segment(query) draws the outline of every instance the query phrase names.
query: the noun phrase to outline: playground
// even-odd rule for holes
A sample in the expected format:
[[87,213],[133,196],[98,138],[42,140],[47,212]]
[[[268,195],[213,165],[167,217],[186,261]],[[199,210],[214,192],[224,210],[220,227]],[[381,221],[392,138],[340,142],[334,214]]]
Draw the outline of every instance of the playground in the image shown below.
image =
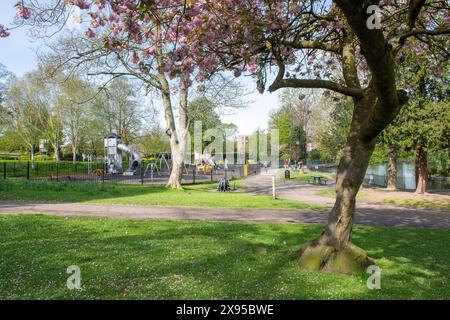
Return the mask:
[[[167,183],[170,175],[172,163],[170,153],[159,153],[150,157],[145,157],[135,148],[122,142],[121,137],[116,134],[108,134],[104,140],[104,157],[97,157],[87,156],[87,161],[79,161],[75,163],[68,161],[52,161],[0,160],[0,179],[21,178],[32,180],[79,181],[106,183],[133,184],[148,184],[163,185]],[[187,163],[183,166],[182,184],[192,184],[208,182],[217,182],[222,179],[232,180],[259,173],[262,165],[252,164],[216,164],[211,155],[198,155],[193,164]]]

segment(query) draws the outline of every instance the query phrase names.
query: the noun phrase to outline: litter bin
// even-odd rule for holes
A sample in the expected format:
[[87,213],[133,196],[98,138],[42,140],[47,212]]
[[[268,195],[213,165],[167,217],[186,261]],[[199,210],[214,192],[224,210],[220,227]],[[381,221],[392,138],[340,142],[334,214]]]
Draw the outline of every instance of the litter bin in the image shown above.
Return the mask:
[[285,170],[284,174],[285,172],[285,179],[290,179],[290,170]]

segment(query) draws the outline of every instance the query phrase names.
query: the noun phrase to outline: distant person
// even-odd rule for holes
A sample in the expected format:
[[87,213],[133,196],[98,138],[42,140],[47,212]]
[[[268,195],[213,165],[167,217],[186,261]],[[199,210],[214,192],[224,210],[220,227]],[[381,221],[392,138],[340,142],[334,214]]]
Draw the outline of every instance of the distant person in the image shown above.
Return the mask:
[[268,161],[266,160],[263,161],[263,166],[265,170],[266,174],[268,171]]

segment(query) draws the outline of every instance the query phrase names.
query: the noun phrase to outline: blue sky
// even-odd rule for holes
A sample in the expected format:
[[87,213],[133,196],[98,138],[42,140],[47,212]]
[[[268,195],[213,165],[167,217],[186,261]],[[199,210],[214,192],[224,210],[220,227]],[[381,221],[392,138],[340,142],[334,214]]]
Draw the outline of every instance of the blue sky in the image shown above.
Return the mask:
[[[23,74],[36,68],[37,62],[35,51],[41,47],[42,43],[35,41],[29,36],[27,27],[11,30],[11,36],[7,38],[0,38],[0,61],[6,68],[14,73],[18,76],[22,76]],[[254,92],[248,97],[252,102],[248,108],[232,115],[225,116],[221,117],[224,122],[231,122],[237,125],[241,134],[249,134],[258,128],[267,129],[267,124],[269,112],[277,107],[278,99],[278,93],[271,94],[267,92],[262,95],[255,90],[256,84],[249,78],[245,77],[242,81],[249,92]],[[1,0],[0,9],[0,23],[8,27],[14,18],[15,12],[14,5],[18,0]]]

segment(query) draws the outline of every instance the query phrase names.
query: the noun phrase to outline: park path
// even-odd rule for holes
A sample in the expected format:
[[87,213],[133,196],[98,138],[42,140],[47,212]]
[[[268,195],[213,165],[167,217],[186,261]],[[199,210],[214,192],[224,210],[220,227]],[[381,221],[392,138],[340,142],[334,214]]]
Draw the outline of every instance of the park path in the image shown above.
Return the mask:
[[[51,203],[16,201],[0,201],[0,215],[17,214],[45,214],[59,216],[78,216],[140,219],[173,220],[232,221],[298,223],[325,224],[328,215],[326,211],[302,210],[243,209],[237,208],[204,208],[122,205],[104,205],[77,203]],[[384,206],[381,211],[378,207],[358,209],[355,215],[355,225],[402,227],[433,227],[450,228],[450,214],[442,212],[427,211],[426,214],[414,209]]]
[[[355,213],[355,223],[382,226],[408,226],[439,227],[448,227],[450,222],[450,212],[441,210],[425,209],[421,209],[373,202],[357,201]],[[333,181],[326,186],[312,185],[291,180],[287,182],[280,178],[280,169],[272,169],[265,173],[248,177],[245,181],[246,191],[250,193],[261,195],[272,195],[272,177],[274,176],[276,180],[276,190],[277,198],[284,199],[295,200],[313,204],[323,205],[330,208],[334,205],[336,199],[317,195],[317,192],[329,188],[335,189]]]
[[[276,182],[276,190],[277,198],[295,200],[319,205],[332,207],[334,203],[334,199],[332,198],[319,196],[315,193],[324,189],[324,186],[319,186],[293,181],[294,180],[286,181],[280,178],[280,171],[277,169],[271,169],[266,173],[264,172],[258,175],[249,176],[245,180],[246,191],[254,194],[263,195],[272,195],[272,176],[275,176]],[[334,184],[329,184],[329,186],[334,186]]]

